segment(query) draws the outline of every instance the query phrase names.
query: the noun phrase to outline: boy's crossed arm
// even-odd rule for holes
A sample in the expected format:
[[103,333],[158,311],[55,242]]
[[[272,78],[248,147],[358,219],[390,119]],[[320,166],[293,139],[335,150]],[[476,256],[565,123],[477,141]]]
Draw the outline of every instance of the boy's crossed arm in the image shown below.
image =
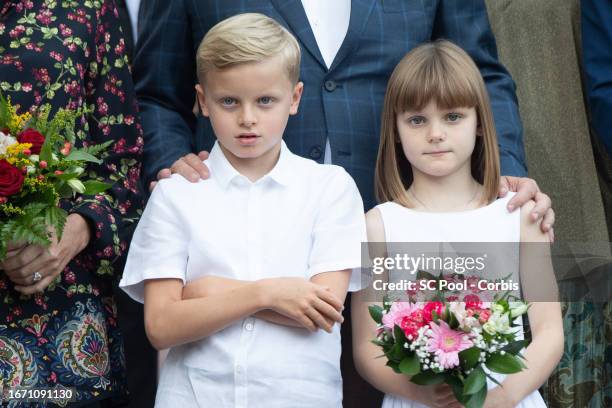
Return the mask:
[[[312,278],[312,282],[302,278],[280,278],[264,279],[254,282],[217,278],[215,291],[203,297],[199,296],[187,299],[183,294],[183,282],[179,279],[147,279],[144,286],[145,324],[147,335],[153,346],[159,350],[198,340],[216,333],[238,320],[254,315],[276,323],[299,327],[302,326],[314,331],[319,327],[331,330],[334,321],[341,322],[343,318],[340,312],[348,283],[348,271],[330,273],[322,273]],[[207,287],[208,292],[213,277],[202,279],[200,290]],[[257,314],[266,311],[262,317]],[[209,286],[204,279],[209,279]],[[320,285],[323,281],[327,286]]]
[[[350,270],[320,273],[312,277],[309,281],[302,278],[271,278],[258,281],[263,288],[265,301],[270,307],[256,312],[253,316],[276,324],[295,327],[302,327],[314,332],[319,328],[331,333],[334,323],[343,323],[342,311],[350,277]],[[183,289],[182,296],[183,300],[207,297],[218,294],[227,294],[231,291],[253,283],[254,282],[212,276],[208,276],[187,284]]]

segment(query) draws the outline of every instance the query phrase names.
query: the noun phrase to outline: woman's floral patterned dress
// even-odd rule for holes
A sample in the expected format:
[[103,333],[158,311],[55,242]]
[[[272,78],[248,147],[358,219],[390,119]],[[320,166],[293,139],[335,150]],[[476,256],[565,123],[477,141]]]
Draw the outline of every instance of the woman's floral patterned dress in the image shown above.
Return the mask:
[[[0,270],[0,383],[5,390],[16,387],[70,387],[76,389],[79,403],[125,395],[125,362],[115,303],[112,297],[112,285],[122,270],[131,234],[143,207],[143,198],[139,181],[140,161],[143,144],[142,133],[137,116],[137,108],[116,8],[113,0],[9,0],[0,5],[0,90],[24,111],[41,104],[50,103],[55,110],[61,107],[76,108],[86,107],[92,110],[78,125],[77,144],[97,144],[112,140],[102,165],[89,166],[90,176],[112,183],[113,187],[104,194],[93,196],[80,196],[72,201],[62,202],[62,206],[70,212],[79,213],[89,221],[92,231],[90,245],[67,265],[58,278],[44,293],[29,297],[14,291],[12,284]],[[13,402],[13,406],[35,406],[20,404]]]

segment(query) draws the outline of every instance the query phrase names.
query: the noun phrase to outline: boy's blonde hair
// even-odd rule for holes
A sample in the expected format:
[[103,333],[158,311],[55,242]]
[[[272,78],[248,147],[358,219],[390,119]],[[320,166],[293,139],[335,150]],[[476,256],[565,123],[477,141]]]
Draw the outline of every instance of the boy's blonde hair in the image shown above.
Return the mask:
[[394,70],[388,83],[383,108],[381,134],[375,174],[375,187],[376,197],[379,202],[395,201],[409,208],[415,205],[408,198],[406,191],[413,182],[412,168],[405,155],[401,146],[396,121],[397,115],[407,111],[421,110],[433,100],[440,109],[465,108],[475,107],[480,131],[471,158],[472,177],[484,186],[485,193],[482,201],[491,202],[497,197],[500,175],[499,154],[494,120],[487,91],[479,70],[467,53],[459,47],[445,39],[419,46],[404,56]]
[[300,57],[300,50],[298,42],[290,32],[273,19],[262,14],[256,13],[245,13],[228,18],[218,23],[208,31],[198,48],[196,57],[198,81],[203,84],[206,74],[213,70],[220,70],[244,63],[259,62],[271,57],[279,56],[282,60],[289,79],[295,86],[299,79]]

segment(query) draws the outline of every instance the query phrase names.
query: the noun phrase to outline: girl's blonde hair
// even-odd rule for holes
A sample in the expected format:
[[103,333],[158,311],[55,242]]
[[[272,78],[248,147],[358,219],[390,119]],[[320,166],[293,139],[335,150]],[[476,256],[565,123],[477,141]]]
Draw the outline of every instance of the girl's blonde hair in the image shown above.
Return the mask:
[[295,85],[299,81],[300,59],[300,48],[298,42],[291,33],[272,18],[258,13],[244,13],[223,20],[210,29],[204,37],[198,48],[196,55],[197,74],[199,83],[203,84],[207,73],[213,70],[219,70],[246,63],[259,62],[272,57],[279,57],[290,81]]
[[399,114],[408,111],[420,110],[433,101],[440,109],[465,108],[475,107],[480,133],[476,138],[476,142],[471,159],[472,176],[484,186],[485,192],[482,201],[491,202],[497,197],[500,174],[499,155],[494,121],[486,88],[479,70],[468,54],[459,47],[444,39],[419,46],[408,53],[395,68],[388,83],[383,108],[381,134],[375,174],[375,191],[378,202],[395,201],[410,208],[415,205],[407,197],[406,191],[413,182],[412,168],[401,147],[396,121]]

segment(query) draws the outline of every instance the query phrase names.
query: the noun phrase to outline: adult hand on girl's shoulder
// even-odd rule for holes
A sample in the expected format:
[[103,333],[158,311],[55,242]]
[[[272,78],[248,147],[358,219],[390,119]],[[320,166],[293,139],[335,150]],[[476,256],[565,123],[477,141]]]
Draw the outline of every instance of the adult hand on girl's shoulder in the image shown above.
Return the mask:
[[158,181],[167,178],[176,173],[181,175],[186,179],[192,182],[196,182],[201,179],[207,179],[209,176],[209,170],[203,161],[207,159],[210,154],[206,151],[202,151],[197,155],[190,153],[180,158],[172,164],[171,168],[165,168],[160,170],[157,175],[157,181],[152,181],[149,186],[149,191],[153,191]]
[[484,403],[483,408],[512,408],[516,406],[516,404],[510,396],[508,392],[502,387],[497,386],[493,389],[488,391],[487,396]]
[[508,210],[512,212],[517,208],[522,207],[527,203],[533,200],[535,204],[531,210],[530,219],[534,224],[541,221],[540,228],[542,232],[547,233],[551,242],[554,242],[554,231],[553,227],[555,220],[555,215],[552,206],[551,198],[540,190],[535,180],[523,177],[501,176],[500,181],[499,197],[504,197],[509,190],[517,193],[508,204]]

